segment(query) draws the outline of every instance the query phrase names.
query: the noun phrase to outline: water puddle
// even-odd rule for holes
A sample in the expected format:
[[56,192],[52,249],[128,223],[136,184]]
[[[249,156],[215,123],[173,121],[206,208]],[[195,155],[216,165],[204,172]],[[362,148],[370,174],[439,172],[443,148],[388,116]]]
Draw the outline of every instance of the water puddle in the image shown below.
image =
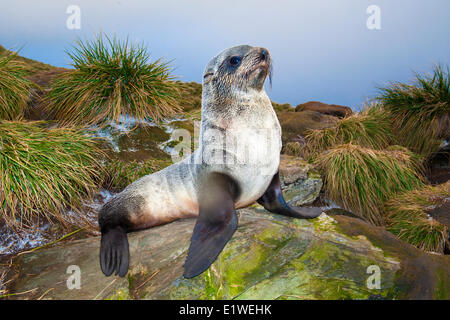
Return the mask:
[[[0,258],[7,255],[15,254],[41,246],[56,240],[63,236],[66,233],[61,230],[56,230],[51,227],[50,223],[41,221],[36,223],[32,229],[25,229],[19,232],[17,232],[9,226],[3,223],[0,227]],[[104,203],[108,201],[115,194],[103,189],[102,189],[93,197],[91,201],[83,203],[82,209],[78,212],[68,210],[65,214],[67,221],[79,224],[80,220],[84,221],[80,224],[83,225],[90,229],[91,234],[98,233],[97,229],[97,216],[98,212]]]

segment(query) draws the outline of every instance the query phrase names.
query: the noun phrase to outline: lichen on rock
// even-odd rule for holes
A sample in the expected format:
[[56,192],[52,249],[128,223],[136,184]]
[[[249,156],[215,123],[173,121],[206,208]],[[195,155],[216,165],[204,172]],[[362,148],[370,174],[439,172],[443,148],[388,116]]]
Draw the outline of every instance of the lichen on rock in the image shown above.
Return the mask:
[[284,197],[290,206],[301,206],[313,203],[315,199],[319,196],[323,183],[319,173],[315,171],[312,165],[299,158],[283,155],[280,162],[280,173]]
[[[8,289],[11,293],[37,289],[19,297],[32,299],[39,297],[47,291],[44,299],[370,299],[374,298],[393,299],[417,298],[426,299],[449,299],[450,276],[448,272],[450,264],[450,257],[427,254],[397,239],[384,230],[370,225],[359,219],[338,215],[330,217],[323,213],[320,217],[312,220],[300,220],[279,216],[258,208],[239,209],[240,219],[238,229],[219,257],[206,272],[192,279],[182,278],[184,262],[195,219],[180,220],[169,224],[129,234],[131,261],[130,270],[126,278],[104,276],[101,272],[98,260],[99,238],[84,239],[18,256],[13,259],[13,267],[8,276]],[[81,272],[81,286],[79,290],[69,290],[66,285],[68,276],[66,272],[68,265],[79,265]],[[380,289],[370,287],[367,283],[371,275],[368,266],[377,266],[380,271]]]

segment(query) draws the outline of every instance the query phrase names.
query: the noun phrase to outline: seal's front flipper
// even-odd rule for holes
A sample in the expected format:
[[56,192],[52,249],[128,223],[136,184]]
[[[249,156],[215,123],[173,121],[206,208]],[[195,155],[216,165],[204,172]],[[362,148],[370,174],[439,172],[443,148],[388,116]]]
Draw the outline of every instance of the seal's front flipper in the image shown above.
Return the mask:
[[100,256],[100,263],[102,271],[106,276],[110,276],[113,272],[122,277],[126,275],[129,265],[129,246],[126,232],[122,226],[116,226],[111,228],[103,228],[101,237]]
[[196,224],[194,228],[188,253],[184,266],[185,270],[183,276],[186,278],[192,278],[204,272],[216,259],[236,230],[238,225],[238,218],[235,210],[234,203],[239,194],[239,187],[231,178],[223,174],[217,173],[212,173],[205,179],[201,185],[199,196],[199,215]]
[[314,218],[320,215],[323,211],[319,208],[309,208],[293,209],[288,205],[283,197],[281,188],[281,184],[279,176],[279,171],[273,177],[271,182],[265,193],[256,201],[260,204],[268,211],[282,215],[293,217],[297,218],[306,219]]

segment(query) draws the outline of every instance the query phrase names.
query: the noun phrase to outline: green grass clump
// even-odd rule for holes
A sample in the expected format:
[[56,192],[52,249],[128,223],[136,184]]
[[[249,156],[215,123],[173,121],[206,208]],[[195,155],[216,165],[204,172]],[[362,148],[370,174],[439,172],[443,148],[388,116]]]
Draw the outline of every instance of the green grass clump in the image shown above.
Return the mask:
[[11,55],[12,57],[12,61],[19,63],[28,74],[32,75],[37,73],[42,72],[48,71],[54,68],[53,66],[34,60],[24,57],[21,56],[17,53],[21,50],[16,51],[8,50],[4,48],[4,47],[0,45],[0,55],[2,56]]
[[15,227],[19,227],[32,225],[34,217],[44,217],[51,221],[56,221],[66,224],[62,211],[79,207],[83,198],[89,197],[96,187],[95,182],[99,174],[99,165],[97,161],[98,150],[95,141],[78,128],[48,128],[48,123],[42,121],[25,123],[21,122],[0,121],[0,195],[1,215],[8,224]]
[[159,59],[151,63],[145,46],[128,44],[128,40],[124,41],[101,36],[91,41],[78,41],[72,52],[68,52],[75,70],[60,75],[53,82],[45,99],[46,109],[57,119],[64,124],[78,124],[103,126],[118,119],[120,115],[132,116],[139,121],[149,118],[158,121],[167,116],[174,115],[180,108],[177,102],[178,92],[177,86],[170,74],[170,66]]
[[450,198],[450,182],[436,186],[428,186],[392,197],[385,205],[385,211],[388,221],[387,225],[389,230],[401,239],[423,250],[439,253],[443,254],[447,242],[449,238],[448,228],[428,215],[427,209],[444,202],[446,198]]
[[437,151],[440,145],[440,139],[450,139],[450,68],[439,65],[434,68],[432,75],[425,75],[415,74],[415,81],[411,84],[406,84],[397,82],[391,83],[387,88],[379,88],[380,92],[378,99],[383,105],[386,111],[390,113],[393,124],[394,131],[400,143],[415,152],[427,157]]
[[282,153],[288,155],[292,156],[299,157],[303,154],[301,153],[302,149],[302,145],[298,142],[287,142],[283,147]]
[[125,162],[119,159],[120,160],[114,160],[108,163],[104,169],[106,174],[102,182],[102,186],[106,189],[115,192],[120,192],[131,183],[140,178],[146,175],[159,171],[172,164],[170,159],[150,159],[143,162],[133,161],[129,162]]
[[15,56],[14,54],[9,54],[7,55],[0,56],[0,119],[9,120],[14,120],[22,118],[25,111],[31,100],[31,93],[30,91],[33,85],[29,80],[25,78],[27,74],[24,64],[18,61],[13,60]]
[[362,218],[376,225],[383,225],[385,221],[382,213],[383,203],[395,193],[413,189],[423,185],[423,180],[419,173],[415,162],[409,153],[398,150],[392,151],[371,149],[352,144],[343,144],[335,147],[319,155],[316,162],[324,178],[324,185],[326,196],[345,209],[351,211]]
[[294,108],[288,103],[281,104],[273,101],[271,101],[272,105],[274,109],[277,113],[282,112],[295,112],[295,108]]
[[363,147],[380,150],[385,148],[392,142],[393,138],[390,120],[382,108],[378,105],[374,105],[369,107],[363,112],[338,120],[336,125],[328,128],[316,130],[309,130],[305,136],[306,144],[303,151],[305,157],[313,157],[328,149],[338,145],[350,143],[359,145]]
[[179,105],[180,105],[184,112],[188,112],[201,109],[202,99],[202,85],[198,83],[194,82],[189,82],[175,81],[179,91],[179,95],[177,99]]

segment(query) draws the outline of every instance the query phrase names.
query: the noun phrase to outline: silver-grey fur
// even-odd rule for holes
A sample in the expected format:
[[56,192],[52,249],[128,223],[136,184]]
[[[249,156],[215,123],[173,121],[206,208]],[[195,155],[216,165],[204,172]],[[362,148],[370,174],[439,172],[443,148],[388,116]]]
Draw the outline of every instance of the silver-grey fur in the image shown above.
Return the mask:
[[[120,223],[126,225],[127,231],[137,230],[173,221],[180,218],[198,216],[198,193],[200,180],[211,171],[225,173],[233,178],[241,188],[241,193],[235,204],[236,209],[253,204],[265,192],[273,176],[278,170],[281,145],[281,128],[270,101],[264,89],[264,82],[270,70],[270,57],[266,49],[247,46],[237,46],[224,51],[210,61],[204,71],[202,102],[202,113],[199,143],[199,148],[187,158],[153,174],[145,176],[131,184],[109,202],[99,213],[99,222],[101,227]],[[242,57],[238,68],[231,68],[230,59],[235,56]],[[261,54],[266,55],[266,59],[262,62]]]

